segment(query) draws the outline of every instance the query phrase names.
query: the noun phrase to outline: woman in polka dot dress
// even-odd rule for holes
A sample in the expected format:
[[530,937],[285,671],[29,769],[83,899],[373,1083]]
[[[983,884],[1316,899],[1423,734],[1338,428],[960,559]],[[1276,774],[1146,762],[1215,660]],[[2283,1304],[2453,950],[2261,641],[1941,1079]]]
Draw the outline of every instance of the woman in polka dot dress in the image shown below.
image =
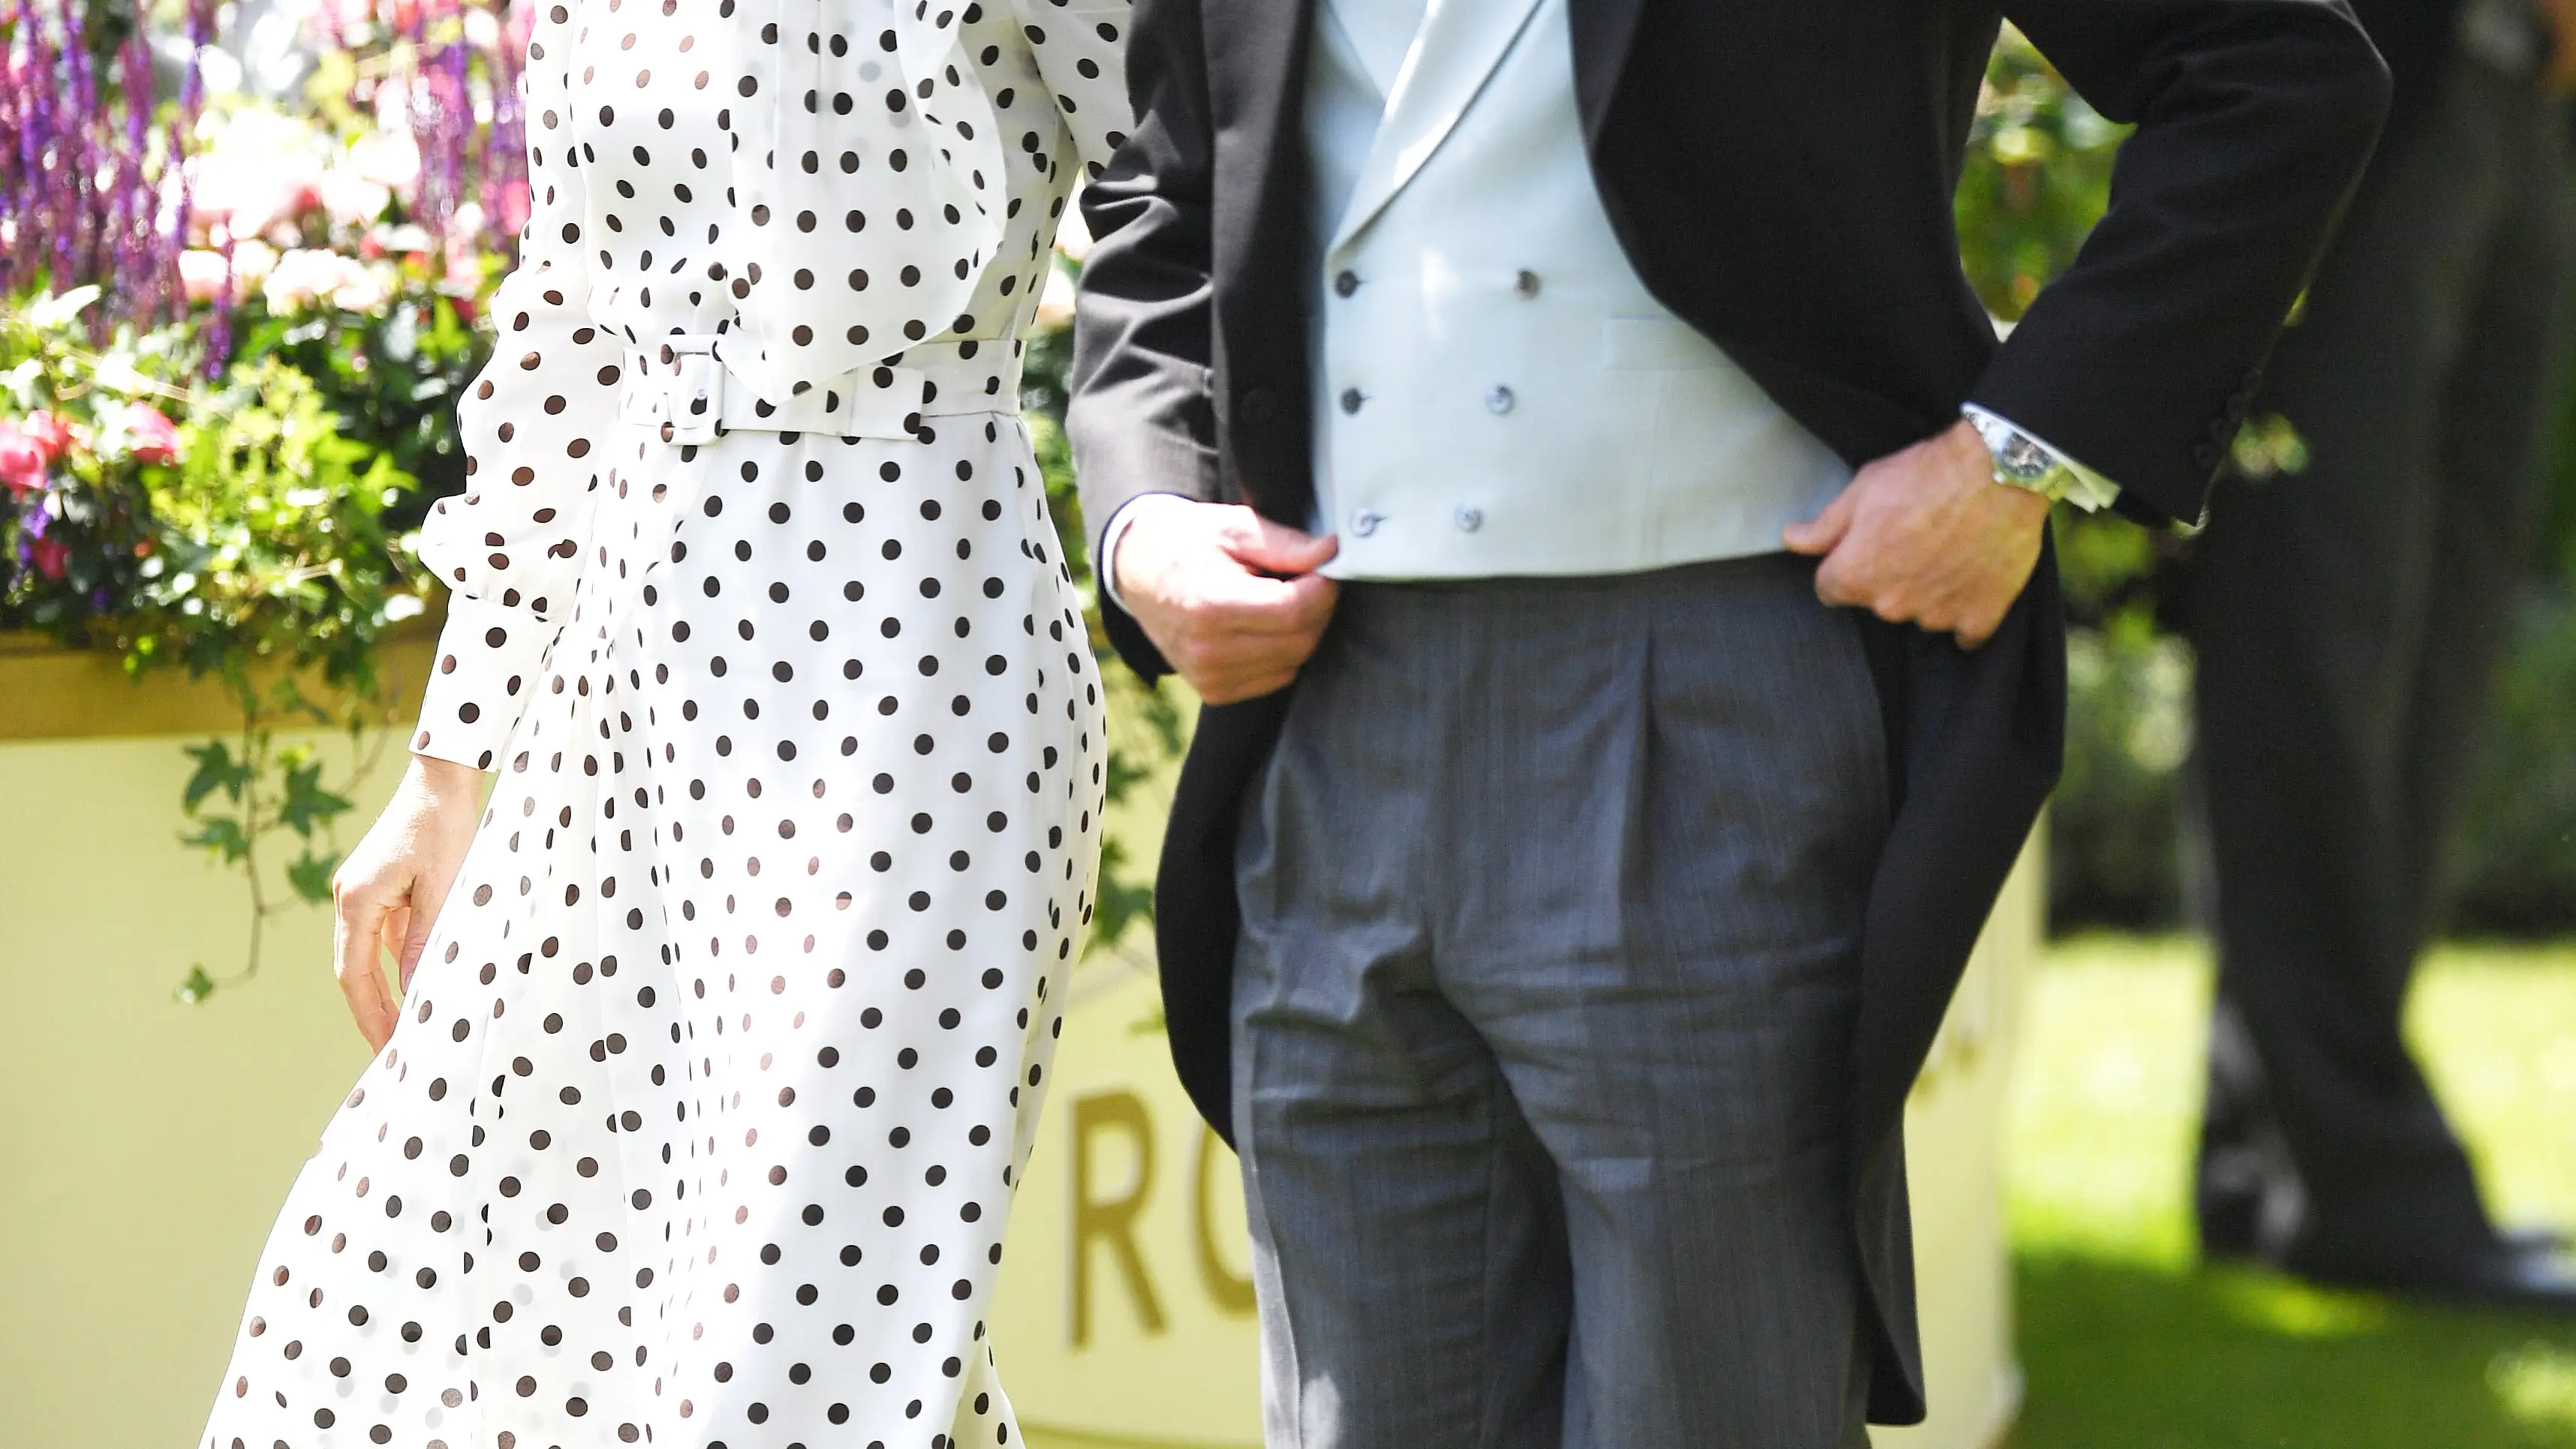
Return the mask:
[[[919,0],[538,0],[526,80],[534,208],[520,268],[496,298],[497,355],[460,410],[473,476],[426,528],[421,551],[454,594],[409,773],[339,880],[342,984],[378,1056],[330,1125],[270,1238],[204,1441],[210,1449],[562,1449],[616,1445],[956,1449],[1017,1439],[985,1325],[1011,1192],[1031,1144],[1072,956],[1090,912],[1105,753],[1098,682],[1017,408],[1020,351],[1074,176],[1122,140],[1124,3]],[[376,964],[379,940],[404,963],[407,994],[393,1005]]]

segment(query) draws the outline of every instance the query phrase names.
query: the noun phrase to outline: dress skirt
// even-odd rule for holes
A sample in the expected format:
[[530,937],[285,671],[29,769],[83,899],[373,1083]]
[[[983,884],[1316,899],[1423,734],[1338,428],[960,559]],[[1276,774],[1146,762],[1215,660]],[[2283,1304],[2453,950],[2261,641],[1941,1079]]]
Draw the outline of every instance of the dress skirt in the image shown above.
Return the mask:
[[502,760],[482,825],[409,989],[398,1030],[330,1123],[267,1246],[205,1443],[211,1449],[570,1449],[617,1445],[945,1449],[1016,1442],[986,1323],[1011,1196],[1032,1142],[1071,964],[1091,912],[1105,753],[1098,678],[1022,424],[1004,412],[933,418],[912,440],[737,432],[691,447],[620,425],[596,496],[575,601]]

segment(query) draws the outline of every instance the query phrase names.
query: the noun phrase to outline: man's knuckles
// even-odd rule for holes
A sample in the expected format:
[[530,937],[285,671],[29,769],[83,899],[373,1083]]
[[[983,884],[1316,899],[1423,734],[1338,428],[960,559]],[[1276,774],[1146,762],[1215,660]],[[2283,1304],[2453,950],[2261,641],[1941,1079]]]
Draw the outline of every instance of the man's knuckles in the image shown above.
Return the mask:
[[1171,665],[1196,685],[1216,671],[1222,662],[1222,651],[1206,636],[1195,633],[1184,633],[1162,642],[1162,651]]
[[1188,591],[1166,599],[1163,610],[1175,622],[1187,629],[1206,629],[1212,621],[1216,608],[1215,601],[1202,591]]

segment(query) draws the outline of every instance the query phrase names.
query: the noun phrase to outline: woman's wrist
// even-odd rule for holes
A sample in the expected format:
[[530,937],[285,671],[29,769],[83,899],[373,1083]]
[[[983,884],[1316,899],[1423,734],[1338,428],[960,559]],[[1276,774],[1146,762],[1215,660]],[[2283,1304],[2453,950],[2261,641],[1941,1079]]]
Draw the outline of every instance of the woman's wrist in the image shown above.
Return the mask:
[[485,772],[473,765],[426,755],[412,754],[407,773],[423,792],[435,798],[456,797],[471,800],[478,796]]

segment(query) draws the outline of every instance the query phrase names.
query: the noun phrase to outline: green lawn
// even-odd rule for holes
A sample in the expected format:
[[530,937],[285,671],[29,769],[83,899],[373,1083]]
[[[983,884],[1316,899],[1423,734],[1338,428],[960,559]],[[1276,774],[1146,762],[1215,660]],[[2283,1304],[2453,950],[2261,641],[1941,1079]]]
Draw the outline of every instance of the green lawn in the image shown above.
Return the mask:
[[[2576,1449],[2576,1322],[2415,1308],[2367,1295],[2317,1292],[2266,1274],[2195,1267],[2187,1212],[2189,1156],[2198,1098],[2198,1050],[2208,991],[2207,953],[2190,942],[2099,939],[2059,946],[2031,983],[2011,1133],[2012,1197],[2023,1362],[2030,1390],[2015,1449]],[[2576,1227],[2576,948],[2461,948],[2440,953],[2420,980],[2410,1024],[2419,1047],[2482,1167],[2492,1200],[2507,1220]]]

